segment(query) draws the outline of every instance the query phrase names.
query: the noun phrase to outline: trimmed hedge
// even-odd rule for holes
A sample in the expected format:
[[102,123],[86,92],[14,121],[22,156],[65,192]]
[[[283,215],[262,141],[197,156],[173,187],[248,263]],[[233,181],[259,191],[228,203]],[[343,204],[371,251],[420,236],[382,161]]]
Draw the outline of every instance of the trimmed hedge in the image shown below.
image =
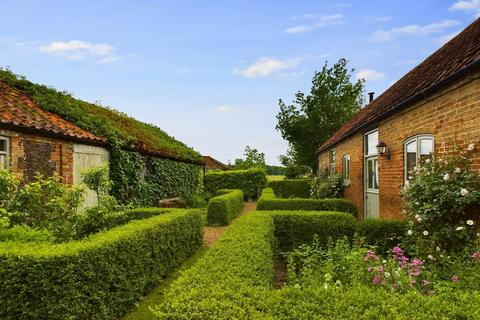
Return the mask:
[[404,235],[407,226],[407,222],[403,221],[376,219],[368,219],[358,222],[357,232],[360,237],[364,237],[366,242],[377,247],[377,252],[383,254],[398,244],[400,236]]
[[261,169],[251,169],[247,170],[221,171],[210,171],[205,174],[204,183],[205,191],[214,194],[219,190],[224,189],[238,189],[242,190],[245,198],[257,198],[261,189],[265,187],[267,181],[265,171]]
[[300,198],[284,199],[276,198],[274,191],[270,188],[264,189],[260,198],[257,203],[257,210],[293,210],[316,211],[331,211],[346,212],[356,216],[357,212],[357,209],[354,203],[346,199],[306,199]]
[[219,195],[210,199],[207,206],[207,224],[211,226],[219,226],[228,225],[230,221],[238,215],[243,208],[244,203],[243,202],[244,197],[242,190],[219,190],[220,195]]
[[170,212],[147,219],[131,221],[125,225],[106,231],[98,233],[84,240],[52,245],[33,243],[0,243],[0,319],[113,319],[133,306],[144,293],[187,258],[193,254],[202,243],[203,219],[199,210],[171,209]]
[[272,188],[276,196],[280,198],[310,198],[311,194],[311,179],[283,179],[285,180],[271,181],[267,184],[267,187]]
[[[308,224],[318,217],[331,213],[311,212],[260,212],[256,211],[241,217],[233,224],[213,247],[191,268],[186,271],[176,280],[165,294],[164,303],[154,308],[154,315],[159,319],[356,319],[480,319],[480,293],[444,289],[432,296],[419,294],[415,292],[400,293],[370,286],[362,286],[349,288],[325,289],[321,280],[317,286],[305,287],[286,286],[278,290],[272,290],[275,251],[274,234],[279,217],[290,216],[292,220],[305,214],[304,224]],[[335,234],[337,238],[344,234]]]

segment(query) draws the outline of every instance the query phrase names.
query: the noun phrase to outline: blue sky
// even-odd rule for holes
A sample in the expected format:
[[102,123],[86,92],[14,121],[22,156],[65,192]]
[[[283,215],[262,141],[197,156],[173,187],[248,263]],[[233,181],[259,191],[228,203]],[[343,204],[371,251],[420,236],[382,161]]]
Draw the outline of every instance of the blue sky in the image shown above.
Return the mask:
[[286,151],[287,145],[275,129],[278,98],[291,102],[296,91],[308,91],[313,73],[327,61],[332,63],[343,57],[350,61],[349,65],[356,69],[354,76],[366,78],[366,90],[379,94],[480,15],[480,0],[451,1],[262,1],[2,1],[0,25],[0,66],[8,66],[16,73],[23,74],[33,81],[71,92],[77,97],[92,102],[98,101],[147,122],[153,123],[200,152],[226,162],[241,156],[247,144],[266,153],[268,163],[276,164],[278,156]]

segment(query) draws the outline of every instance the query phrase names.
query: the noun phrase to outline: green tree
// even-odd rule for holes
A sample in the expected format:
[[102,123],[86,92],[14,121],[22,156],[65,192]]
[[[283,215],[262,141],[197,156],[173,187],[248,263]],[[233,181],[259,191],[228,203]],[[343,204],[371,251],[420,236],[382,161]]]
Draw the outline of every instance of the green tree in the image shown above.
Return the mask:
[[347,70],[347,60],[342,58],[330,68],[326,62],[320,72],[315,72],[312,82],[312,86],[309,95],[297,91],[293,104],[287,105],[280,98],[279,103],[280,111],[277,115],[277,124],[276,129],[280,131],[284,139],[288,141],[296,164],[310,167],[313,172],[317,172],[317,162],[316,149],[359,110],[363,101],[362,96],[364,85],[363,79],[352,83],[351,78],[354,69]]
[[253,148],[250,148],[250,146],[246,146],[244,153],[245,159],[235,159],[235,168],[237,169],[241,169],[260,168],[264,169],[266,168],[265,159],[265,154]]
[[310,172],[310,167],[303,165],[298,164],[295,159],[296,158],[293,150],[289,148],[286,155],[280,155],[279,158],[280,163],[285,167],[285,171],[284,174],[287,179],[294,179],[299,178],[305,175]]

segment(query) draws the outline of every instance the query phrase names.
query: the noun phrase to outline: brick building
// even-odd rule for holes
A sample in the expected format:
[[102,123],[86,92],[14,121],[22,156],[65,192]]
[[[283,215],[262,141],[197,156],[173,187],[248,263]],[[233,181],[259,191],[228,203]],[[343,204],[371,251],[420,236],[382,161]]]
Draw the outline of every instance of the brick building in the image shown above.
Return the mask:
[[[402,219],[402,206],[400,192],[409,178],[407,172],[411,171],[419,160],[432,156],[441,157],[455,144],[465,148],[469,143],[478,143],[474,151],[473,170],[480,170],[480,18],[403,77],[376,99],[372,101],[328,139],[318,150],[320,171],[342,173],[345,178],[345,197],[355,202],[359,210],[359,218],[379,217],[389,219]],[[386,146],[386,152],[378,155],[377,146]]]
[[203,156],[204,166],[205,171],[212,170],[220,170],[225,171],[230,169],[229,166],[215,159],[210,156]]

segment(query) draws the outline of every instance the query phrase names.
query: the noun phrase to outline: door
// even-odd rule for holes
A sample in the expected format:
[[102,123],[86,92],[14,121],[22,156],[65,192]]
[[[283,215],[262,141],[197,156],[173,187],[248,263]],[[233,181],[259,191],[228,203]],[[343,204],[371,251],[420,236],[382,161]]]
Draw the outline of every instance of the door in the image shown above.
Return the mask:
[[378,176],[378,156],[373,157],[365,157],[365,166],[366,170],[365,175],[366,180],[365,193],[365,218],[379,218],[379,199]]
[[365,218],[379,218],[379,172],[377,151],[376,147],[378,143],[378,130],[374,130],[365,134],[364,153],[364,201],[365,205],[364,206]]

